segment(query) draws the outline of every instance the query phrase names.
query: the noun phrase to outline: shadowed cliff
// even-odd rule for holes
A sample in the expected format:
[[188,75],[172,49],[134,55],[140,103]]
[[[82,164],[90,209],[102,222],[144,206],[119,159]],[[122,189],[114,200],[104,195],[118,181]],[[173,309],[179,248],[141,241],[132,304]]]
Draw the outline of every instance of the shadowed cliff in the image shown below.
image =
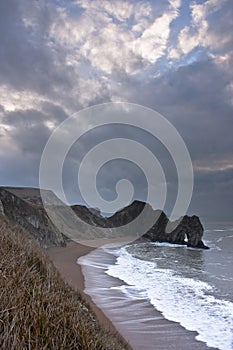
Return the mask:
[[[153,214],[156,219],[153,224],[143,236],[141,235],[147,216],[137,225],[137,232],[135,232],[135,239],[142,236],[143,240],[162,242],[166,242],[176,244],[185,244],[190,247],[207,249],[202,240],[204,231],[201,223],[199,217],[185,215],[179,223],[174,222],[170,222],[164,212],[160,210],[153,210],[150,205],[140,201],[135,201],[117,212],[112,216],[108,218],[101,216],[98,210],[85,207],[81,205],[74,205],[70,207],[77,216],[82,220],[77,229],[84,238],[87,233],[85,226],[82,222],[88,223],[90,228],[88,234],[98,237],[113,238],[112,233],[114,227],[123,227],[138,217],[146,205],[149,210],[149,215]],[[65,231],[61,233],[51,221],[43,205],[40,195],[40,190],[35,188],[22,188],[0,187],[0,211],[10,219],[18,223],[30,232],[42,246],[61,246],[65,245],[68,238]],[[62,216],[64,210],[64,204],[50,191],[43,190],[43,196],[52,199],[53,205],[57,207]],[[169,230],[165,230],[168,226]]]

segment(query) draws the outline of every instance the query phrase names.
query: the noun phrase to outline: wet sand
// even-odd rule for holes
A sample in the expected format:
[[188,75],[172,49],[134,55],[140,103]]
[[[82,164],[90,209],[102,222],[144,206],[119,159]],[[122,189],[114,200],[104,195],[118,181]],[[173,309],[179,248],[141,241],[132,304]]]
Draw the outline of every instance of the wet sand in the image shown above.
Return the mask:
[[[51,259],[65,281],[81,293],[90,305],[102,325],[105,329],[113,332],[117,332],[131,345],[131,349],[137,350],[141,349],[150,350],[208,350],[213,349],[200,342],[195,339],[197,333],[188,331],[177,323],[166,320],[146,299],[134,300],[128,297],[124,292],[125,284],[121,281],[106,274],[107,266],[114,263],[114,256],[105,252],[101,249],[96,250],[70,241],[67,247],[63,248],[60,247],[50,248],[47,251]],[[79,258],[79,264],[76,263]],[[134,290],[132,287],[132,294]]]

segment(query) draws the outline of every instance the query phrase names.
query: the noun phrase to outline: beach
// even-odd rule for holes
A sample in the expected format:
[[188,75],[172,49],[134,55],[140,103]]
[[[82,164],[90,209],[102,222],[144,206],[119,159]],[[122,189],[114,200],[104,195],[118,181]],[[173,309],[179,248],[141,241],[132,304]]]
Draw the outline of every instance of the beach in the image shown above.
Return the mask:
[[81,266],[77,263],[77,259],[91,252],[93,248],[79,244],[75,242],[69,242],[66,247],[53,247],[48,249],[47,252],[50,258],[59,272],[62,278],[72,287],[80,293],[91,307],[95,313],[101,325],[107,330],[114,332],[116,332],[115,328],[108,318],[105,315],[100,308],[99,309],[96,305],[88,295],[83,292],[85,287],[84,282],[84,278]]
[[47,250],[49,256],[65,281],[70,285],[81,293],[94,311],[100,323],[104,328],[113,332],[117,332],[124,340],[130,344],[130,349],[138,350],[142,348],[146,350],[154,349],[165,350],[175,349],[184,350],[205,350],[214,348],[207,347],[205,343],[195,340],[197,333],[188,331],[177,323],[166,319],[143,297],[137,301],[128,298],[124,291],[124,283],[118,279],[110,276],[105,273],[108,266],[114,263],[113,256],[100,249],[95,250],[91,248],[70,241],[66,247],[54,247]]
[[[104,313],[93,301],[84,291],[85,287],[84,278],[82,271],[81,265],[77,263],[77,259],[91,252],[95,248],[89,247],[72,241],[68,242],[66,247],[52,247],[47,249],[46,251],[48,255],[64,280],[66,282],[73,288],[81,294],[84,299],[88,303],[95,314],[100,324],[105,330],[117,335],[125,341],[121,335],[116,329],[112,322],[108,319]],[[129,345],[128,348],[130,350],[132,349]]]

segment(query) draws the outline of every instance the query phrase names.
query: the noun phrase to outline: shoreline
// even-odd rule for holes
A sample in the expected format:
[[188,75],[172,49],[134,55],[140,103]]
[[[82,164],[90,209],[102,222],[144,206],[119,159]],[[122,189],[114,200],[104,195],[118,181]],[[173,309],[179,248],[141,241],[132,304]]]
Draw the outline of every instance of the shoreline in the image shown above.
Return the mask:
[[127,342],[125,338],[118,332],[116,328],[113,324],[111,320],[105,315],[101,308],[97,306],[89,295],[84,292],[85,286],[85,281],[81,265],[77,263],[78,259],[88,254],[96,248],[89,247],[73,241],[68,242],[66,247],[50,247],[45,250],[47,254],[60,274],[64,281],[70,285],[76,291],[80,293],[80,294],[90,307],[91,308],[100,324],[105,330],[117,335],[127,346],[127,350],[133,350],[131,346]]
[[134,286],[129,285],[120,279],[112,276],[105,273],[109,266],[115,264],[116,256],[102,249],[98,249],[79,259],[82,266],[85,279],[85,293],[89,294],[97,305],[103,310],[105,314],[112,322],[118,331],[129,343],[134,350],[139,350],[143,349],[148,350],[172,350],[176,349],[183,350],[216,350],[216,348],[210,347],[195,338],[199,334],[195,331],[191,331],[186,329],[178,323],[167,319],[153,306],[146,297],[138,294]]
[[47,249],[48,254],[64,280],[79,292],[91,307],[100,323],[103,328],[119,336],[123,341],[127,343],[128,349],[135,350],[143,348],[148,350],[152,349],[167,350],[171,349],[190,350],[212,350],[206,344],[195,339],[197,333],[187,330],[177,323],[164,318],[162,314],[158,311],[144,298],[136,300],[128,298],[124,292],[118,286],[129,287],[124,282],[105,273],[108,264],[114,263],[114,256],[105,252],[73,242],[69,242],[65,248],[61,247],[55,247]]

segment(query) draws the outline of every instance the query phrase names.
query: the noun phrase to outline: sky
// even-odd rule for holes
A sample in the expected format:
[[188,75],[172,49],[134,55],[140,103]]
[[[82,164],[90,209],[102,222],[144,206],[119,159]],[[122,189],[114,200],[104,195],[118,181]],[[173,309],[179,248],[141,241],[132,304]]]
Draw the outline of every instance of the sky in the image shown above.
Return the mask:
[[[180,133],[190,153],[194,171],[194,190],[189,212],[211,220],[230,220],[233,216],[233,38],[233,0],[188,1],[184,0],[127,1],[87,0],[0,0],[0,186],[38,186],[40,160],[45,144],[56,127],[70,116],[86,107],[108,102],[131,102],[151,108],[166,117]],[[125,135],[143,143],[159,157],[168,179],[169,187],[166,211],[170,210],[175,201],[176,191],[175,169],[169,156],[158,142],[145,133],[130,129],[124,130],[120,127],[98,129],[84,136],[79,146],[75,145],[68,155],[64,167],[64,186],[70,203],[83,203],[75,181],[77,174],[74,164],[89,149],[102,140]],[[97,182],[100,193],[107,199],[114,198],[116,181],[127,176],[135,186],[135,198],[144,200],[146,195],[146,180],[141,170],[123,160],[108,163],[98,174]]]

